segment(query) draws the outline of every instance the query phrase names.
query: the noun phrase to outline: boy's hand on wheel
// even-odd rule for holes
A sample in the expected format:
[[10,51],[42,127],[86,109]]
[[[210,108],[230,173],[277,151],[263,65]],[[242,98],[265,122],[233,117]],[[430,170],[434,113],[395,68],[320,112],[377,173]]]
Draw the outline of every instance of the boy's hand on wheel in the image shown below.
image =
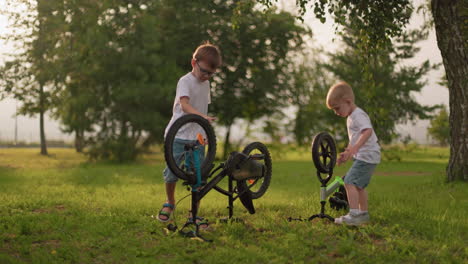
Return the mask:
[[337,161],[337,164],[340,165],[346,162],[350,159],[357,153],[358,149],[352,146],[351,147],[347,147],[344,152],[340,153],[340,155]]
[[216,117],[208,116],[204,116],[204,118],[208,120],[210,123],[214,121],[216,121],[217,118]]
[[352,157],[351,153],[347,150],[343,151],[345,152],[340,153],[340,155],[337,161],[337,164],[340,165],[346,163],[350,158],[351,157]]
[[340,165],[344,163],[346,161],[343,161],[343,153],[340,153],[338,158],[337,161],[337,165]]

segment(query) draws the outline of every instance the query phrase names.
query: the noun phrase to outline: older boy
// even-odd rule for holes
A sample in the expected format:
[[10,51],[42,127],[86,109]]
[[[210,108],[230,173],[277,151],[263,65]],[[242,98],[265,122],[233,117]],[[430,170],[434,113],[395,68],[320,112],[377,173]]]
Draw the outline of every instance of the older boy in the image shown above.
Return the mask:
[[[165,130],[165,136],[173,123],[182,116],[188,114],[196,114],[201,116],[212,122],[215,118],[207,115],[208,109],[208,105],[210,102],[210,85],[208,80],[213,76],[222,63],[220,51],[217,47],[209,43],[205,43],[196,48],[191,60],[192,71],[186,74],[179,79],[177,86],[176,95],[173,106],[173,114],[171,119]],[[158,219],[163,222],[167,222],[170,218],[172,212],[175,208],[175,189],[178,178],[166,167],[163,173],[166,189],[166,201],[163,206],[158,215]],[[179,154],[178,151],[173,152],[177,161],[183,150],[184,142],[190,138],[190,131],[187,130],[179,131],[176,137],[174,148],[181,150]],[[208,224],[200,217],[196,223],[206,228]]]
[[369,116],[360,108],[355,105],[354,100],[354,94],[350,85],[345,82],[339,82],[331,87],[327,95],[326,102],[327,107],[333,110],[337,115],[347,118],[347,126],[349,141],[348,147],[340,155],[337,161],[338,165],[343,164],[353,157],[354,161],[352,166],[347,173],[344,180],[347,193],[350,210],[348,214],[335,219],[335,223],[339,224],[356,225],[360,225],[369,221],[370,219],[368,211],[368,195],[365,189],[368,185],[372,174],[377,164],[380,163],[380,148],[377,137],[373,129]]

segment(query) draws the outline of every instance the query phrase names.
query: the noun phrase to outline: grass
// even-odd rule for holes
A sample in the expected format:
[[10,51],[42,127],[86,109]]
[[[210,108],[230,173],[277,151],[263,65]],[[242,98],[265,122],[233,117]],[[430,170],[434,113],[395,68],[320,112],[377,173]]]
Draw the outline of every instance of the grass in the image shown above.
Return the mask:
[[[287,217],[306,217],[319,212],[319,186],[308,148],[273,149],[273,177],[271,186],[265,196],[254,201],[257,211],[256,215],[249,215],[239,202],[235,201],[235,217],[243,219],[244,223],[221,224],[215,220],[226,215],[227,198],[214,190],[202,200],[201,214],[211,220],[211,230],[203,232],[205,236],[214,239],[214,243],[203,243],[163,232],[164,225],[153,219],[164,199],[164,186],[161,174],[164,164],[160,149],[132,164],[87,163],[84,157],[68,149],[50,149],[50,157],[41,157],[36,149],[0,149],[0,263],[258,263],[468,263],[468,187],[466,183],[444,183],[444,172],[448,156],[448,149],[416,147],[409,150],[403,148],[391,149],[401,155],[401,161],[385,161],[379,165],[368,189],[372,222],[365,226],[357,228],[334,225],[320,218],[311,222],[286,222]],[[176,217],[179,224],[183,222],[191,202],[188,197],[177,206]],[[176,195],[179,199],[189,193],[179,183]],[[342,176],[350,165],[336,168],[335,175]],[[327,213],[337,217],[345,212],[332,211],[327,205]]]

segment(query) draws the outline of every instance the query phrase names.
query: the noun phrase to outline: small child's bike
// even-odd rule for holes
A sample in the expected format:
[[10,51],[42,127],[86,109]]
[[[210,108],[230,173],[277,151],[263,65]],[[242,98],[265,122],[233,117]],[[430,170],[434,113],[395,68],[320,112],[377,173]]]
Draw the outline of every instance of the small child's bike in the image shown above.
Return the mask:
[[[229,220],[233,217],[234,201],[238,198],[250,214],[254,214],[255,210],[252,199],[257,199],[264,195],[270,184],[272,172],[272,162],[270,154],[266,146],[259,142],[254,142],[247,145],[242,152],[232,152],[227,160],[215,168],[214,163],[216,151],[216,138],[213,128],[206,119],[198,115],[190,114],[178,118],[170,128],[165,139],[164,150],[165,158],[168,168],[191,189],[191,219],[178,232],[187,237],[195,238],[210,242],[199,234],[199,227],[197,223],[198,203],[210,190],[214,189],[228,197]],[[177,161],[174,157],[175,147],[179,132],[185,135],[192,135],[193,140],[184,140],[183,153]],[[224,189],[217,185],[228,175],[228,188]],[[167,229],[171,231],[178,231],[177,225],[169,224]],[[184,231],[193,225],[195,230]]]
[[335,143],[332,137],[327,132],[321,132],[314,137],[311,149],[312,159],[317,171],[316,170],[317,177],[321,183],[320,192],[320,198],[321,208],[320,213],[313,215],[306,219],[288,217],[288,221],[296,220],[301,221],[307,220],[310,221],[316,218],[326,218],[333,222],[334,222],[334,218],[329,215],[325,214],[326,199],[332,194],[334,195],[329,198],[330,207],[337,210],[348,208],[347,196],[344,186],[343,178],[339,177],[335,177],[334,181],[327,185],[333,174],[333,169],[336,164],[337,158],[337,152]]

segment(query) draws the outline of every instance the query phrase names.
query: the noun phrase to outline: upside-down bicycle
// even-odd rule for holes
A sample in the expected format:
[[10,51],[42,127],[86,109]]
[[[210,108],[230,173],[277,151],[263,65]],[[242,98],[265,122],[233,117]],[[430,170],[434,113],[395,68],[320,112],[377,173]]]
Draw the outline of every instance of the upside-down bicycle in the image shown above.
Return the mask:
[[[234,201],[238,198],[250,214],[255,214],[255,209],[252,199],[257,199],[264,195],[270,184],[272,172],[272,162],[270,154],[266,146],[259,142],[254,142],[247,145],[242,152],[232,152],[227,160],[215,168],[214,163],[216,151],[216,137],[213,128],[205,118],[194,114],[188,114],[177,119],[170,128],[165,139],[164,150],[165,158],[168,168],[180,179],[191,188],[191,219],[178,232],[185,236],[210,241],[202,237],[199,232],[199,227],[196,223],[198,210],[198,203],[210,190],[214,189],[228,197],[229,220],[233,217]],[[181,132],[190,140],[184,141],[183,152],[177,160],[174,158],[175,142]],[[227,190],[217,185],[228,175],[228,186]],[[177,226],[171,224],[166,228],[171,231],[178,231]],[[194,225],[196,230],[185,231],[190,225]]]
[[325,214],[326,198],[333,194],[329,199],[330,207],[337,210],[348,208],[348,205],[346,191],[344,187],[344,182],[342,177],[335,177],[334,181],[327,185],[333,174],[333,169],[336,164],[337,158],[337,152],[335,143],[331,135],[325,132],[321,132],[314,137],[311,149],[312,159],[317,171],[316,174],[321,184],[320,191],[320,198],[321,208],[320,213],[313,215],[306,219],[288,217],[288,221],[297,220],[302,221],[306,220],[310,221],[316,218],[326,218],[333,222],[334,222],[334,218],[329,215]]

